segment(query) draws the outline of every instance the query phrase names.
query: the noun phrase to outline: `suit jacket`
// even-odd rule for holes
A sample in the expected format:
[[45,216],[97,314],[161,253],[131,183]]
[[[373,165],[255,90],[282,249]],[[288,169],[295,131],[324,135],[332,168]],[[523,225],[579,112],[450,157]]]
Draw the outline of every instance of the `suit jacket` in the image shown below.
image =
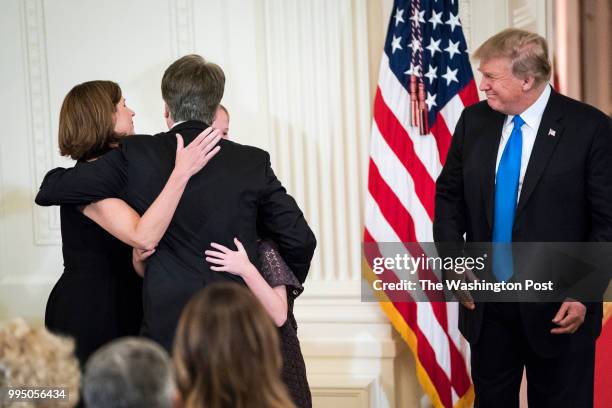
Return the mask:
[[[608,242],[612,240],[612,135],[609,119],[597,109],[552,91],[543,115],[526,171],[513,225],[513,242],[573,242],[596,241]],[[465,236],[468,242],[490,242],[492,238],[496,161],[505,115],[491,109],[485,100],[464,110],[456,127],[445,165],[437,181],[434,224],[434,238],[436,242],[463,242]],[[520,307],[524,329],[532,347],[542,355],[556,355],[563,347],[569,336],[550,334],[550,329],[556,327],[551,321],[559,307],[559,303],[522,303]],[[470,343],[478,342],[485,304],[477,304],[474,312],[460,307],[460,330]],[[597,337],[601,329],[602,308],[600,303],[587,304],[587,313],[584,324],[573,336],[581,336],[590,341]],[[556,132],[554,136],[549,134],[550,128]]]
[[[211,271],[203,253],[213,241],[234,249],[233,238],[239,237],[252,262],[258,266],[257,239],[261,234],[277,243],[280,253],[300,282],[305,281],[316,244],[316,239],[293,198],[289,196],[271,169],[269,154],[263,150],[226,140],[220,140],[221,150],[207,166],[189,180],[172,220],[155,253],[148,261],[143,287],[144,320],[143,332],[170,350],[177,322],[184,305],[197,290],[214,281],[234,280],[243,283],[241,279],[230,274]],[[46,175],[36,199],[38,205],[83,204],[110,197],[122,198],[142,215],[160,193],[173,169],[176,150],[176,132],[183,136],[186,146],[208,125],[197,121],[188,121],[174,127],[171,131],[153,136],[140,135],[124,138],[120,147],[111,151],[94,161],[69,169],[56,168]]]

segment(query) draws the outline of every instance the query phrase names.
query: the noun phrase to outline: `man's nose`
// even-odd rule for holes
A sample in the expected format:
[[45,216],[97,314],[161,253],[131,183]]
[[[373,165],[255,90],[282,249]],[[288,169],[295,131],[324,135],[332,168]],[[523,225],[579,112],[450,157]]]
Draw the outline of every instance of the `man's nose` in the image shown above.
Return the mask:
[[479,87],[479,90],[484,92],[485,91],[489,89],[489,83],[486,77],[483,76],[481,79]]

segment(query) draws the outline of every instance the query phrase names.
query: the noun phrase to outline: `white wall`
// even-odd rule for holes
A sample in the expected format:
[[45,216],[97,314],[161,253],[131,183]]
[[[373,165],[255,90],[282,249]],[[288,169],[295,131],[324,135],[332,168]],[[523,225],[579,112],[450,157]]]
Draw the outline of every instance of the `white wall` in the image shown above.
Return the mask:
[[[0,319],[19,315],[40,321],[48,293],[62,271],[58,210],[35,207],[32,200],[47,169],[72,163],[59,157],[56,138],[59,110],[63,97],[74,84],[95,78],[119,81],[129,105],[136,111],[136,132],[151,133],[164,130],[160,84],[163,70],[177,57],[193,51],[223,66],[227,77],[224,101],[232,116],[231,136],[239,142],[259,146],[271,152],[273,167],[290,192],[295,196],[320,241],[305,292],[295,305],[302,343],[317,407],[367,407],[418,406],[421,396],[414,374],[414,364],[402,341],[398,341],[377,304],[360,303],[360,248],[372,99],[392,0],[0,0],[0,105],[5,129],[0,136]],[[516,1],[460,0],[461,16],[470,48],[511,23],[532,24],[541,32],[545,18],[540,1]]]

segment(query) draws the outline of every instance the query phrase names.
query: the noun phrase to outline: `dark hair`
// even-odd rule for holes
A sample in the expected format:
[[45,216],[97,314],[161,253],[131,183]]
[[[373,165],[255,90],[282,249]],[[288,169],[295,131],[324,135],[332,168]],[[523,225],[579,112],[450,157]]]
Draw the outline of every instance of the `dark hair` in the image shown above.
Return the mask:
[[88,160],[99,156],[107,152],[117,143],[121,136],[114,131],[116,106],[122,98],[121,88],[114,81],[90,81],[74,86],[65,97],[61,108],[59,122],[58,143],[61,155],[68,156],[75,160]]
[[178,59],[166,69],[161,83],[162,96],[168,107],[172,118],[176,122],[190,120],[198,120],[210,124],[214,119],[215,113],[224,92],[225,77],[222,69],[216,64],[208,62],[198,55],[191,54]]
[[214,283],[197,293],[186,306],[179,321],[173,352],[178,388],[181,393],[185,408],[205,407],[210,408],[284,408],[293,406],[286,388],[280,378],[282,360],[280,354],[277,330],[261,304],[249,290],[235,283]]

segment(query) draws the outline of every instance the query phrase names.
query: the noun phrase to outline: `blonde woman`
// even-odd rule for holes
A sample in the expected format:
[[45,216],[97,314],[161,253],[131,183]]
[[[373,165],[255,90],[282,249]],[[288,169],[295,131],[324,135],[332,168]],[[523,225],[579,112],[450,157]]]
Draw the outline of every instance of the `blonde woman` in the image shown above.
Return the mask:
[[[47,387],[57,389],[58,393],[64,392],[65,400],[40,399],[26,406],[33,407],[52,407],[56,406],[69,407],[75,407],[79,400],[80,371],[78,361],[75,357],[73,340],[52,334],[43,327],[32,326],[20,318],[15,318],[0,325],[0,388],[9,387],[16,389],[32,387]],[[8,394],[1,396],[5,399],[0,401],[0,406],[7,401]]]

